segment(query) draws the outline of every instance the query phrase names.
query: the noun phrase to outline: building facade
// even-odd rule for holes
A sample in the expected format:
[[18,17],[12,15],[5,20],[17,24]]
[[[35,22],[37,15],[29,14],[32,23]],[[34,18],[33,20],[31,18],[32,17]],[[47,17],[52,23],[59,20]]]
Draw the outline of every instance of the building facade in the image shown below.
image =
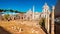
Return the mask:
[[[39,20],[40,18],[45,18],[45,28],[46,28],[48,34],[49,33],[50,34],[50,31],[51,31],[51,34],[54,34],[54,9],[56,8],[54,6],[52,6],[52,12],[46,2],[42,8],[42,12],[39,13],[39,12],[35,12],[35,10],[34,10],[34,6],[33,6],[33,10],[32,9],[30,9],[26,13],[18,13],[18,14],[16,14],[16,16],[10,16],[8,19],[16,20],[19,19],[19,20]],[[51,30],[50,30],[50,26],[51,26]],[[52,21],[50,22],[50,20]],[[50,23],[52,24],[50,25]],[[50,16],[50,15],[52,15]],[[52,19],[52,20],[51,19]]]

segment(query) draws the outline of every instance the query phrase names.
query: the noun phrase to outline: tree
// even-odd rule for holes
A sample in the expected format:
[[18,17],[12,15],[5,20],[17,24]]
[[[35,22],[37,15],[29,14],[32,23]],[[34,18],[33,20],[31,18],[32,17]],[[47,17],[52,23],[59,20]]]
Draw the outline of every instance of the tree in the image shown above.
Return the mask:
[[41,18],[39,23],[41,26],[45,26],[45,18]]
[[5,14],[3,17],[4,19],[8,19],[8,18],[10,15],[9,14]]
[[0,12],[3,12],[5,10],[1,9],[0,8]]
[[14,10],[11,9],[8,11],[12,12],[16,12]]

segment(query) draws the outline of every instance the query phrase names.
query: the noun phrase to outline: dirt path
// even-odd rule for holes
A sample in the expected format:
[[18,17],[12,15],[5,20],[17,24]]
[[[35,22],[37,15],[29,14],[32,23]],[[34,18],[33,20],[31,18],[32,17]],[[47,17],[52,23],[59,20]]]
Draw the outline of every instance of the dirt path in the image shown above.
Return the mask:
[[[2,27],[7,31],[13,34],[45,34],[45,32],[40,28],[32,26],[27,26],[26,24],[16,23],[13,21],[8,21],[10,22],[6,21],[2,21],[1,23],[0,21],[0,27]],[[17,22],[18,22],[18,21],[17,20]],[[19,22],[20,22],[20,21],[19,20]]]

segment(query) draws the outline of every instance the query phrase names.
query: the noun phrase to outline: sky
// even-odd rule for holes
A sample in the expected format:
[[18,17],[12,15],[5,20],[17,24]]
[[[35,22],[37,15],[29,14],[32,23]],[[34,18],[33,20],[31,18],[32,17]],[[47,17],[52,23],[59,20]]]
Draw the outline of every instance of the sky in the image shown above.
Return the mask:
[[56,1],[57,0],[0,0],[0,8],[3,9],[10,9],[17,10],[22,12],[26,12],[27,10],[32,9],[33,5],[35,8],[34,7],[36,13],[36,11],[41,12],[42,10],[42,5],[43,7],[44,3],[47,3],[50,8],[54,5],[55,7]]

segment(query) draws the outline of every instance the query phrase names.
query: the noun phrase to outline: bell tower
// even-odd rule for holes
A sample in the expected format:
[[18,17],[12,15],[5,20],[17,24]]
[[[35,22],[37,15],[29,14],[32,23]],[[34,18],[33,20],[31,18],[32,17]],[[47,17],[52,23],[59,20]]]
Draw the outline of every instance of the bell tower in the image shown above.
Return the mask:
[[[49,22],[50,16],[49,18],[50,12],[49,7],[46,2],[45,5],[43,7],[43,17],[45,18],[45,27],[47,31],[48,34],[49,32],[49,26],[50,26]],[[45,16],[46,17],[44,17],[44,16]]]

